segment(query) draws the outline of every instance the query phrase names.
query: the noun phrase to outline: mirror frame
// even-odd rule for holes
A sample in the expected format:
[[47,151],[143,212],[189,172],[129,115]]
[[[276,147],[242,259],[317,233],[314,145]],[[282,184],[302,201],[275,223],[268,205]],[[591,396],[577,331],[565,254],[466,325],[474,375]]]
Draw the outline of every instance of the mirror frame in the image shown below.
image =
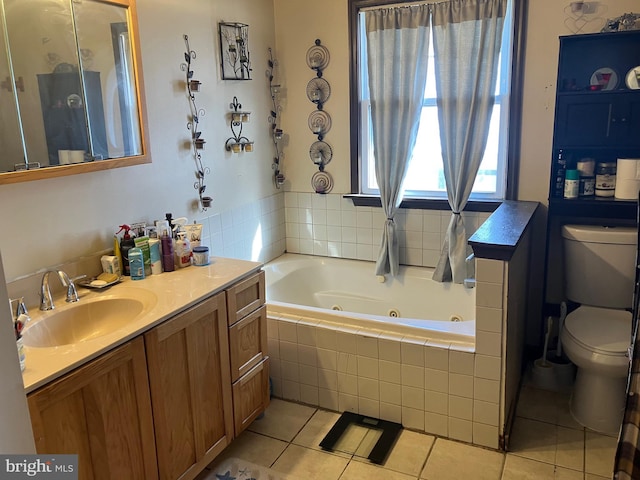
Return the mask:
[[152,163],[149,151],[148,124],[146,110],[146,102],[144,90],[138,20],[135,0],[93,0],[101,3],[114,5],[126,8],[130,27],[133,32],[130,36],[133,58],[133,64],[135,72],[138,114],[140,129],[140,135],[143,153],[139,155],[74,164],[49,166],[38,168],[0,173],[0,185],[18,183],[106,170],[149,163]]

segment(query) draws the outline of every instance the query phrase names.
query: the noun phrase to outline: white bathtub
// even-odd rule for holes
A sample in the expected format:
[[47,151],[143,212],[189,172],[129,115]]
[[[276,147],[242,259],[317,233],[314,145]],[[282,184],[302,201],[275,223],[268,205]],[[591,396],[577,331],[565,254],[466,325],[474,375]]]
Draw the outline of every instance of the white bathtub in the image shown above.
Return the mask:
[[337,328],[349,328],[356,331],[367,331],[415,337],[437,343],[452,343],[452,348],[458,345],[468,350],[475,344],[475,289],[470,289],[458,284],[436,282],[432,280],[433,268],[401,266],[399,276],[394,278],[388,275],[383,283],[375,276],[375,263],[347,259],[290,254],[285,254],[265,265],[268,317],[276,319],[303,319]]

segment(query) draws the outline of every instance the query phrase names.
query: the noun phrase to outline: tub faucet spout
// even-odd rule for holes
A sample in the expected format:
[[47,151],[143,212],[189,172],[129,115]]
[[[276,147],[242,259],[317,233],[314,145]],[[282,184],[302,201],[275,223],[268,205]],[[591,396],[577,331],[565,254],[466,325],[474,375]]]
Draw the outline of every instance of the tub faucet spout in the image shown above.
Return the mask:
[[64,271],[60,270],[54,271],[53,269],[45,272],[42,278],[40,297],[40,310],[44,311],[51,310],[55,308],[49,285],[49,275],[52,273],[56,273],[63,286],[67,287],[66,303],[77,302],[79,299],[75,284]]
[[466,277],[463,281],[465,287],[470,288],[474,288],[476,283],[475,276],[475,256],[472,252],[465,260],[466,268]]

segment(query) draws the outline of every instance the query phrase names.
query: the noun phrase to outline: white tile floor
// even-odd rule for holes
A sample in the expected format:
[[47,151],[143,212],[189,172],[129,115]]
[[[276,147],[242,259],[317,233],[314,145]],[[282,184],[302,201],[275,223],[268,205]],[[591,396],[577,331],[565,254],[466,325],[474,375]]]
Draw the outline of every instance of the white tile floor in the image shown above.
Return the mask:
[[229,457],[238,457],[288,475],[292,480],[425,480],[546,480],[599,480],[610,478],[617,439],[586,430],[573,421],[568,410],[568,395],[540,390],[525,385],[521,391],[508,454],[403,429],[396,444],[383,466],[374,465],[356,454],[340,452],[331,453],[322,451],[317,445],[339,417],[337,413],[276,399],[271,404],[264,417],[256,421],[216,459],[215,464]]

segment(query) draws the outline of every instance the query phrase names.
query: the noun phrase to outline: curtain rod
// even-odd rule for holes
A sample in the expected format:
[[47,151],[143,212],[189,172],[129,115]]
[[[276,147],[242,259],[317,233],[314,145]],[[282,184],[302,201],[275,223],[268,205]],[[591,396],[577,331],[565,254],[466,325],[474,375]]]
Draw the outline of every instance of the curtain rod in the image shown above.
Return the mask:
[[379,10],[393,8],[408,8],[413,6],[428,5],[432,5],[434,2],[405,2],[401,3],[396,3],[380,5],[359,8],[358,11],[362,12],[367,11]]
[[450,3],[455,0],[444,0],[442,1],[430,1],[403,2],[391,3],[387,4],[383,4],[359,8],[358,11],[360,12],[378,10],[388,9],[393,8],[407,8],[415,6],[420,6],[424,5],[429,6],[439,5],[441,4]]

